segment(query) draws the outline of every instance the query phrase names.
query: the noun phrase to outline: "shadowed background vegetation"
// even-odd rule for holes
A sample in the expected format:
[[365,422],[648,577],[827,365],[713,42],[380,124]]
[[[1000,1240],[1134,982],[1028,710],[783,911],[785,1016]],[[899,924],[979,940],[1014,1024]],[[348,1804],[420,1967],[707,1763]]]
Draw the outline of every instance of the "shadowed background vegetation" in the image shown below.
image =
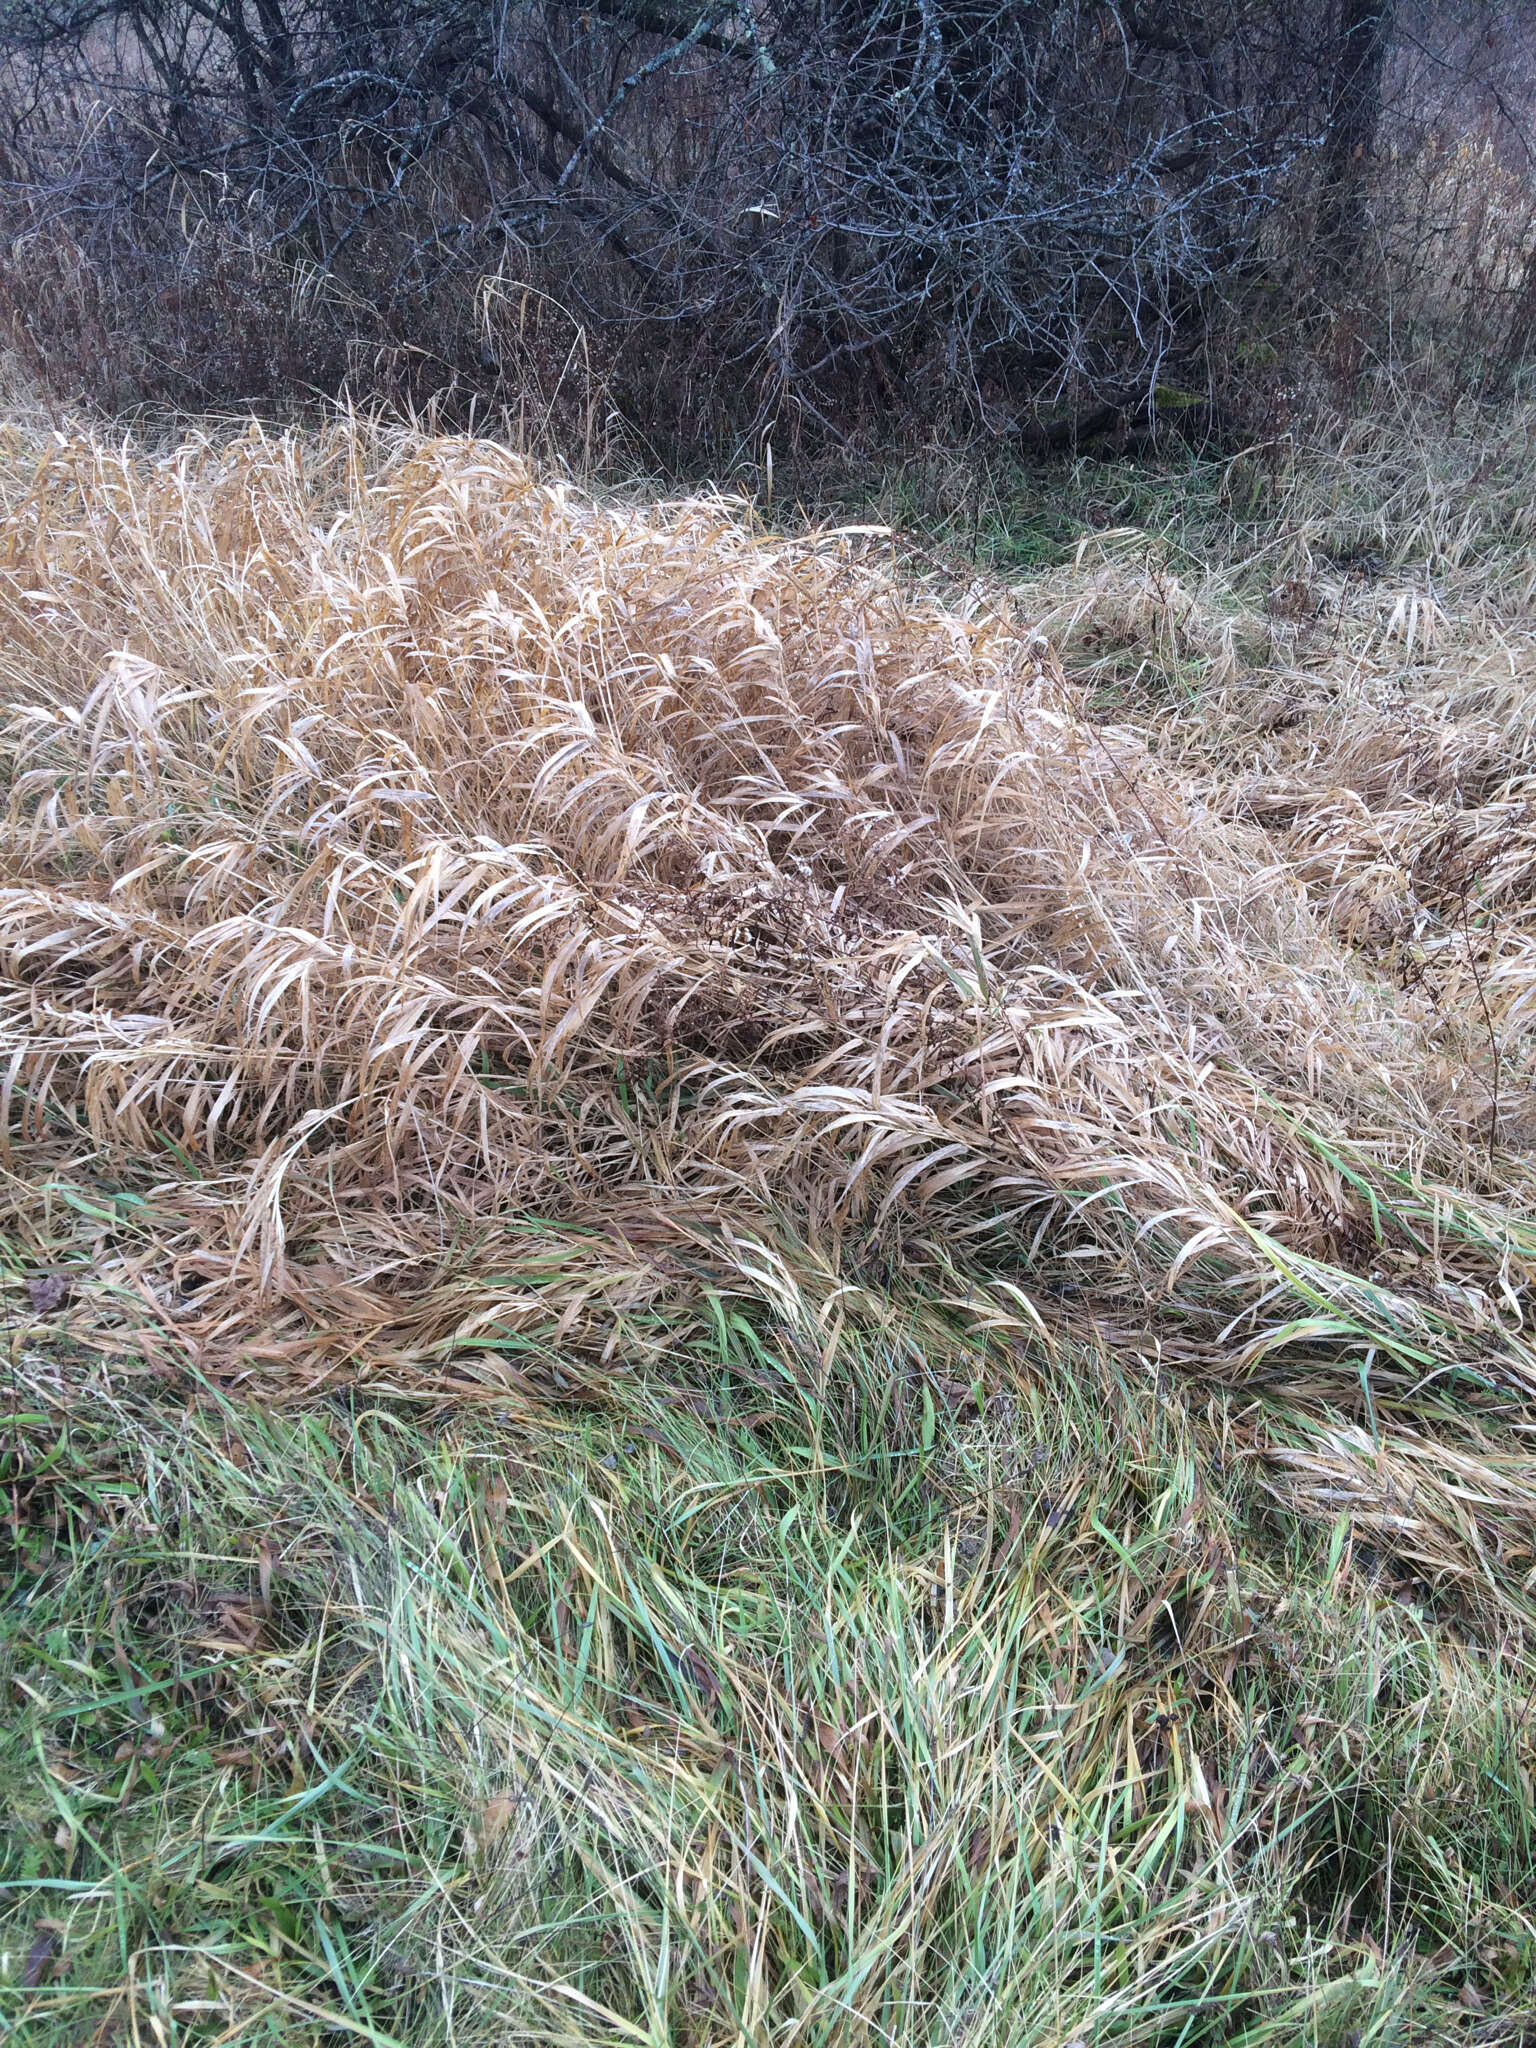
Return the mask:
[[590,466],[738,469],[777,455],[900,445],[937,432],[1010,457],[1161,430],[1231,445],[1345,399],[1383,366],[1441,390],[1487,393],[1507,386],[1528,353],[1533,309],[1532,38],[1522,13],[1472,0],[1129,0],[779,1],[771,6],[636,0],[9,0],[0,12],[0,311],[31,372],[57,393],[99,405],[287,405],[344,391],[440,404],[459,425],[498,411]]

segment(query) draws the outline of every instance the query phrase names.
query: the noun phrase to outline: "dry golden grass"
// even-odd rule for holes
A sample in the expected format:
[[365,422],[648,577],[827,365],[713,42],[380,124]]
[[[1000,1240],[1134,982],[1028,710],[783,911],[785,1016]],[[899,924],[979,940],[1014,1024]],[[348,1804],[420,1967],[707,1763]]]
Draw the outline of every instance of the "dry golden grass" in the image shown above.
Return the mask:
[[[1284,547],[1227,586],[1178,584],[1141,535],[1100,535],[1067,571],[950,600],[900,574],[868,530],[769,538],[723,501],[629,509],[539,479],[500,447],[339,422],[319,435],[189,439],[168,451],[14,432],[0,463],[0,668],[6,789],[0,927],[7,1272],[20,1346],[36,1318],[122,1363],[90,1386],[28,1351],[19,1467],[63,1616],[128,1612],[139,1669],[217,1653],[229,1726],[261,1725],[208,1798],[232,1844],[279,1842],[320,1931],[274,1934],[354,2016],[419,2012],[376,1973],[435,1937],[473,1965],[464,2040],[962,2041],[997,1996],[1018,2039],[1219,2040],[1342,2040],[1362,2012],[1379,2040],[1419,1996],[1528,1976],[1529,1640],[1533,1602],[1532,853],[1529,599],[1518,562],[1447,561],[1468,493],[1428,507],[1411,472],[1388,490],[1380,574],[1330,568],[1327,464]],[[328,1853],[284,1832],[303,1757],[261,1745],[291,1717],[315,1759],[351,1756],[363,1696],[375,1704],[347,1782],[434,1872],[336,1960]],[[189,1417],[181,1468],[133,1375],[142,1360],[268,1403],[334,1390],[492,1408],[512,1438],[399,1449],[391,1413],[367,1415],[338,1450],[316,1419],[252,1423],[237,1455],[217,1405]],[[209,1551],[262,1557],[240,1643],[165,1633],[164,1515]],[[57,1408],[93,1475],[126,1456],[181,1490],[60,1571],[57,1530],[79,1511],[52,1445]],[[203,1900],[213,1932],[193,1951],[232,2027],[287,2024],[294,1998]],[[274,1562],[309,1591],[304,1648],[268,1639]],[[141,1855],[201,1898],[165,1801]],[[109,1905],[102,1871],[50,1880],[96,1928]],[[542,1873],[480,1875],[502,1832]],[[324,1806],[333,1857],[353,1854],[356,1822]],[[171,1955],[164,1999],[203,1997]]]
[[[1471,711],[1337,700],[1259,735],[1276,687],[1238,679],[1194,721],[1109,722],[1030,616],[1000,596],[956,612],[898,587],[859,535],[760,540],[722,503],[625,511],[537,481],[495,446],[368,433],[347,423],[316,439],[191,442],[160,458],[79,439],[10,455],[0,529],[7,808],[0,928],[11,1170],[35,1181],[41,1159],[106,1164],[148,1202],[158,1253],[131,1280],[167,1343],[215,1371],[435,1373],[490,1334],[546,1328],[570,1355],[612,1355],[629,1308],[673,1293],[702,1241],[728,1271],[767,1215],[819,1252],[826,1296],[885,1267],[1008,1279],[1026,1323],[1049,1335],[1085,1304],[1117,1341],[1228,1380],[1369,1350],[1386,1386],[1464,1365],[1488,1381],[1536,1387],[1524,1325],[1533,1247],[1522,1002],[1528,972],[1517,711],[1495,725],[1479,678]],[[573,1230],[561,1279],[530,1291],[517,1280],[531,1218]],[[1189,633],[1176,596],[1137,577],[1120,636]],[[1418,989],[1354,948],[1367,930],[1420,935]],[[1378,637],[1429,632],[1430,604],[1401,599]],[[1466,939],[1501,896],[1519,906],[1486,944]],[[1476,801],[1445,808],[1464,772]]]

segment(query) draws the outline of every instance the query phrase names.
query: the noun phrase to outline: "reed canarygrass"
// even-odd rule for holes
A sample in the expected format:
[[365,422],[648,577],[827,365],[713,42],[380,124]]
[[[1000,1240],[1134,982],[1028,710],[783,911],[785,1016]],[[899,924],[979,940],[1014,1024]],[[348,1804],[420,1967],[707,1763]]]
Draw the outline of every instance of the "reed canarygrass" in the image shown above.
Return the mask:
[[539,476],[502,447],[344,419],[317,433],[191,436],[166,449],[15,430],[0,462],[0,698],[5,706],[0,966],[14,1530],[25,1598],[8,1656],[32,1721],[29,1786],[59,1814],[52,1864],[17,1849],[10,1991],[31,2024],[77,2040],[92,1998],[120,2037],[753,2042],[1388,2040],[1461,2025],[1513,2043],[1526,2012],[1533,1407],[1528,625],[1520,481],[1376,469],[1381,561],[1363,569],[1349,448],[1284,480],[1291,523],[1202,577],[1146,526],[1101,528],[1061,567],[1019,583],[914,576],[868,526],[771,535],[728,500],[627,506]]

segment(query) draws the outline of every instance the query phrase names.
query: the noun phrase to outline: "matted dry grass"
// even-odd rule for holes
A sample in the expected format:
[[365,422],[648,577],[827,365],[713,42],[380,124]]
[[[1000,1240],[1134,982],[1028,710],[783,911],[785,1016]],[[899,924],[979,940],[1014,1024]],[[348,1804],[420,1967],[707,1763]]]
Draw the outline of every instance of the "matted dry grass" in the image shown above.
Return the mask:
[[[212,1656],[256,1727],[214,1794],[231,1853],[279,1840],[323,1931],[278,1936],[361,2014],[442,1900],[449,1954],[475,1958],[486,2039],[962,2040],[999,1996],[1020,2039],[1228,2040],[1326,2039],[1482,1982],[1526,1983],[1531,1750],[1533,1296],[1529,661],[1517,574],[1328,576],[1303,520],[1258,602],[1176,583],[1138,538],[1105,536],[1036,584],[925,591],[870,530],[772,538],[722,501],[630,508],[540,480],[500,447],[340,423],[315,436],[191,439],[169,451],[15,434],[0,464],[0,663],[7,799],[0,906],[6,1214],[18,1345],[35,1313],[123,1362],[89,1386],[24,1353],[26,1483],[52,1588],[74,1485],[53,1446],[55,1407],[89,1470],[175,1469],[135,1359],[273,1403],[331,1389],[491,1407],[512,1438],[398,1450],[395,1408],[342,1432],[275,1417],[234,1449],[228,1408],[189,1413],[180,1506],[124,1509],[101,1565],[91,1533],[57,1602],[156,1671]],[[350,1976],[331,1953],[330,1867],[286,1830],[303,1745],[351,1756],[363,1670],[377,1710],[346,1786],[424,1859]],[[175,1632],[163,1513],[190,1547],[262,1558],[241,1641]],[[286,2024],[237,1929],[188,1949],[230,2006]],[[553,1872],[458,1905],[488,1852],[477,1802]],[[149,1864],[200,1883],[163,1803],[141,1796]],[[273,1636],[272,1573],[309,1586],[304,1656]],[[117,1880],[56,1880],[103,1927]],[[338,1858],[363,1823],[324,1808]]]
[[[1516,720],[1330,709],[1258,769],[1224,779],[1150,727],[1110,722],[1006,598],[952,611],[900,587],[860,535],[760,540],[722,503],[626,511],[538,481],[497,447],[338,427],[317,439],[192,442],[161,458],[78,439],[9,459],[0,540],[8,805],[0,915],[10,1164],[106,1162],[152,1205],[162,1262],[136,1274],[174,1339],[212,1368],[426,1372],[485,1334],[552,1321],[568,1351],[611,1350],[627,1306],[674,1290],[690,1244],[758,1234],[768,1213],[822,1252],[831,1296],[878,1259],[1009,1278],[1048,1327],[1081,1298],[1125,1340],[1229,1378],[1300,1352],[1372,1345],[1384,1373],[1469,1364],[1491,1378],[1536,1385],[1523,1328],[1532,1249],[1523,1020],[1529,949],[1516,919],[1472,987],[1409,991],[1348,944],[1383,867],[1454,951],[1462,874],[1525,908]],[[530,1219],[598,1231],[536,1300],[508,1278]],[[1480,785],[1443,823],[1433,806],[1471,759]]]

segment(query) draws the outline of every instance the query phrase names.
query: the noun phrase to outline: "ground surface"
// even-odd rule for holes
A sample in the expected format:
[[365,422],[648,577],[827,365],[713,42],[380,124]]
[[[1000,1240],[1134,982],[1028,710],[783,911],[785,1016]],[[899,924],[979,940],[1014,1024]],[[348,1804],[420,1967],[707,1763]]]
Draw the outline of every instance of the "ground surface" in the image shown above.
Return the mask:
[[7,798],[0,897],[6,1365],[0,2014],[28,2042],[1260,2043],[1521,2042],[1535,2023],[1531,1851],[1536,1540],[1532,1031],[1536,1018],[1536,498],[1525,415],[1427,429],[1399,420],[1217,462],[1095,464],[971,497],[930,464],[886,485],[903,533],[768,534],[742,506],[603,503],[538,481],[495,446],[362,429],[207,437],[157,451],[15,428],[0,461],[0,691]]

